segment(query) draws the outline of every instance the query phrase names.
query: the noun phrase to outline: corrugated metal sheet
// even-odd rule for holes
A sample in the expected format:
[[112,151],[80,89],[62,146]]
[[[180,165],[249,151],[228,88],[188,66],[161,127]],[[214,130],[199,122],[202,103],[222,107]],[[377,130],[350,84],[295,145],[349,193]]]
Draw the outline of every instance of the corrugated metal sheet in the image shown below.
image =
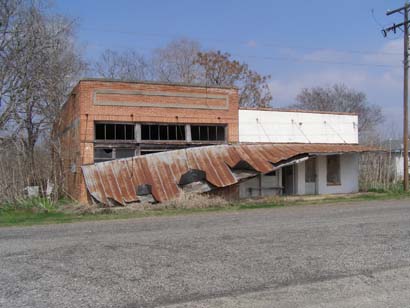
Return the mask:
[[[92,197],[98,202],[109,206],[126,204],[140,201],[136,192],[139,185],[148,184],[152,186],[152,196],[156,201],[163,202],[178,197],[182,190],[178,184],[182,175],[190,170],[195,169],[204,171],[206,175],[206,180],[213,188],[221,188],[236,184],[238,180],[234,172],[236,166],[249,166],[257,172],[264,174],[275,170],[280,163],[299,158],[304,155],[314,155],[330,153],[365,152],[375,150],[365,146],[345,144],[241,144],[239,145],[222,145],[192,148],[165,152],[105,162],[82,166],[87,188]],[[248,175],[253,176],[254,172]]]

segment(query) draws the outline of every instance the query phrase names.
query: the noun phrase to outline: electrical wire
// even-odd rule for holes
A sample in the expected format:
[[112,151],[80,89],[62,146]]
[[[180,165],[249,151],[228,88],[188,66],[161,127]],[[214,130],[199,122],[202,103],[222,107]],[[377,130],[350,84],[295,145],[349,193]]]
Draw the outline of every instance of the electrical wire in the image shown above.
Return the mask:
[[[400,53],[388,52],[379,52],[364,50],[352,50],[348,49],[346,50],[329,48],[321,47],[317,47],[297,45],[283,45],[279,43],[273,42],[268,42],[258,41],[257,44],[262,47],[271,47],[285,49],[298,49],[322,51],[328,51],[330,50],[343,53],[362,54],[385,55],[401,55]],[[185,37],[182,35],[173,34],[169,35],[166,35],[158,33],[147,33],[131,31],[127,31],[115,29],[106,29],[87,27],[82,27],[81,30],[85,31],[109,33],[116,33],[121,34],[142,37],[140,36],[151,37],[155,37],[171,39],[179,37]],[[239,45],[248,45],[250,41],[234,41],[211,38],[197,37],[193,39],[196,39],[203,41],[211,41],[221,43],[231,43]]]
[[[338,61],[318,60],[304,59],[306,58],[287,57],[281,57],[263,56],[259,56],[247,55],[236,53],[230,53],[231,56],[246,59],[253,59],[266,61],[273,62],[287,62],[304,63],[321,64],[351,66],[367,67],[382,68],[398,68],[402,65],[381,64],[375,63],[364,63],[358,62]],[[132,46],[116,45],[116,47],[120,47],[126,49],[134,49],[152,51],[153,49],[145,47],[136,46]],[[94,46],[99,46],[105,48],[107,46],[100,44],[91,44]],[[398,63],[400,63],[401,59],[398,59]],[[398,55],[397,53],[393,55]]]

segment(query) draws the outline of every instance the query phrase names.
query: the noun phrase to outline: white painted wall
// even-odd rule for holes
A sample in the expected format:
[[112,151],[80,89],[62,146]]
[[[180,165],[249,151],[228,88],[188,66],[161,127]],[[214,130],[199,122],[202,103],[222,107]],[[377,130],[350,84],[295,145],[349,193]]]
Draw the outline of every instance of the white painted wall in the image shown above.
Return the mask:
[[[342,154],[340,159],[341,185],[327,185],[327,164],[326,155],[318,156],[316,161],[317,187],[317,194],[322,194],[354,193],[359,191],[359,170],[358,166],[359,162],[359,154],[355,153],[345,153],[347,154]],[[296,194],[301,195],[306,194],[305,171],[305,162],[297,163],[297,180],[296,178],[297,186]]]
[[359,153],[347,153],[345,154],[341,154],[340,164],[341,180],[341,185],[327,185],[327,163],[326,156],[317,156],[317,176],[318,194],[327,194],[350,193],[355,193],[359,191]]
[[353,144],[358,143],[358,115],[346,115],[317,113],[301,112],[279,111],[251,110],[239,109],[239,142],[266,142],[289,143],[348,143]]
[[[316,157],[316,162],[317,186],[316,190],[318,194],[334,194],[355,193],[359,191],[359,153],[346,153],[340,155],[340,165],[341,185],[327,185],[327,164],[326,155]],[[282,186],[281,176],[282,170],[279,169],[276,176],[262,176],[262,196],[268,196],[274,194],[278,194],[280,190],[273,190],[268,188]],[[256,177],[240,183],[240,197],[243,198],[259,196],[259,178]],[[295,194],[300,195],[306,195],[305,170],[305,161],[304,161],[295,165],[295,173],[296,177],[295,182]],[[251,190],[252,195],[249,194]]]

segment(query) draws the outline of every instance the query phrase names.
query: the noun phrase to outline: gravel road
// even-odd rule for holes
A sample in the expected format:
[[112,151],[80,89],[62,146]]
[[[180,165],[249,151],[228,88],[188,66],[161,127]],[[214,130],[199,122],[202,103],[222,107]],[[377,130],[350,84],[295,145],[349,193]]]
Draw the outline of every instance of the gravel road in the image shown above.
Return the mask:
[[0,307],[117,307],[121,308],[146,307],[408,307],[410,302],[410,200],[288,207],[232,212],[211,213],[169,217],[157,217],[115,221],[87,222],[44,226],[0,228]]

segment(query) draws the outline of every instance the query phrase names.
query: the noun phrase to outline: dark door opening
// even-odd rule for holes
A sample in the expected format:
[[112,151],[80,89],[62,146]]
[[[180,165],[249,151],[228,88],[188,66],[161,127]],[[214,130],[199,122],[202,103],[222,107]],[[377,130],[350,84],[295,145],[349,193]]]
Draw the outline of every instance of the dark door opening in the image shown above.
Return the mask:
[[316,158],[309,158],[305,163],[305,194],[310,195],[312,195],[317,194],[317,190],[316,179],[317,179],[316,172]]
[[291,166],[286,166],[282,168],[282,178],[283,194],[286,195],[293,195],[294,193],[294,172],[295,170],[294,165],[289,165]]

